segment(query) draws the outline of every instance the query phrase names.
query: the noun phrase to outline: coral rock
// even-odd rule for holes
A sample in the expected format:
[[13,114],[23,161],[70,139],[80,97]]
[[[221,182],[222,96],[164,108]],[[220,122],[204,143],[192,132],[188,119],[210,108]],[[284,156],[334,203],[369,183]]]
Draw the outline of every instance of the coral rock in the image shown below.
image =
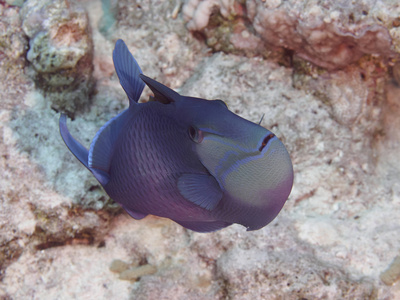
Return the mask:
[[[345,1],[301,1],[297,0],[283,1],[262,1],[248,0],[243,5],[240,1],[196,0],[188,0],[183,7],[183,14],[189,30],[203,32],[209,40],[213,40],[213,34],[219,41],[221,28],[225,30],[225,40],[228,35],[231,46],[219,47],[212,47],[216,50],[235,53],[245,47],[245,53],[249,54],[249,48],[253,49],[254,54],[260,54],[265,55],[265,49],[281,47],[295,52],[298,56],[324,68],[331,69],[342,68],[355,61],[365,54],[377,54],[386,58],[398,55],[399,41],[398,27],[394,29],[399,12],[399,7],[389,1],[359,1],[352,3]],[[260,49],[260,44],[256,39],[261,39],[264,44],[264,49]],[[238,30],[238,24],[244,24],[243,28]],[[218,26],[214,24],[217,19]]]
[[71,115],[86,103],[93,87],[92,73],[93,69],[92,59],[93,55],[93,49],[87,13],[73,1],[59,0],[55,1],[37,0],[27,0],[21,10],[22,27],[29,40],[30,48],[27,54],[27,58],[30,63],[29,75],[33,78],[37,86],[41,88],[52,103],[54,109],[63,111]]

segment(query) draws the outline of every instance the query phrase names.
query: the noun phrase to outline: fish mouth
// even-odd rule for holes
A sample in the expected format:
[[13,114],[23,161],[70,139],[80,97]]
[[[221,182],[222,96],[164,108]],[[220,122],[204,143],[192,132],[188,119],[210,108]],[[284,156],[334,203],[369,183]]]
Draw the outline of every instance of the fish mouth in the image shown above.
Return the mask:
[[260,147],[259,147],[258,151],[261,152],[262,152],[262,151],[265,147],[275,136],[273,133],[271,133],[267,135],[263,140]]

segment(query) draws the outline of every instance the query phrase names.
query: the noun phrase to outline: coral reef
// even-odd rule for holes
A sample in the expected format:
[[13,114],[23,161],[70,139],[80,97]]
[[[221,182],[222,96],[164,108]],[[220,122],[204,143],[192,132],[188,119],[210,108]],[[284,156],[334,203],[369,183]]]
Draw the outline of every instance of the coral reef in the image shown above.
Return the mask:
[[[395,52],[391,45],[391,37],[387,28],[380,22],[374,18],[374,1],[356,2],[352,3],[348,1],[325,1],[321,3],[314,1],[303,2],[294,0],[284,2],[278,1],[280,5],[271,7],[267,4],[249,0],[247,4],[248,13],[256,31],[268,44],[286,47],[295,51],[297,55],[320,66],[327,68],[340,68],[358,60],[364,54],[377,54],[387,57]],[[391,14],[393,19],[397,14]]]
[[[182,85],[184,81],[188,79],[196,65],[203,57],[197,53],[204,51],[201,43],[192,37],[187,31],[181,18],[174,18],[174,12],[179,2],[157,0],[153,1],[139,1],[133,6],[131,1],[125,0],[120,1],[111,1],[110,11],[116,11],[117,16],[117,28],[114,34],[115,37],[123,37],[133,54],[141,64],[141,68],[145,73],[174,88]],[[134,27],[136,30],[129,30]],[[159,26],[163,24],[166,26]]]
[[98,24],[100,32],[106,35],[110,35],[115,27],[117,15],[117,1],[107,0],[102,0],[102,8],[103,14]]
[[[224,31],[225,35],[225,46],[221,46],[220,40],[210,43],[215,50],[223,50],[227,52],[236,52],[242,48],[257,54],[265,54],[265,47],[270,48],[282,47],[295,52],[298,56],[319,66],[330,69],[342,68],[356,61],[365,54],[377,54],[388,59],[399,54],[399,32],[398,17],[400,9],[396,4],[390,1],[372,1],[368,0],[355,2],[343,1],[301,1],[297,0],[283,1],[257,1],[249,0],[244,3],[240,1],[196,0],[188,0],[182,10],[189,30],[196,31],[202,31],[208,38],[208,44],[213,36],[218,38],[219,32]],[[210,19],[220,18],[216,26]],[[260,39],[265,44],[261,46]]]
[[21,10],[22,26],[24,33],[29,37],[29,50],[27,54],[27,60],[31,63],[30,74],[37,86],[43,90],[46,96],[52,103],[54,109],[65,112],[72,116],[87,103],[93,88],[94,83],[92,79],[93,66],[92,62],[93,56],[93,49],[88,19],[86,11],[74,1],[62,0],[53,1],[39,0],[27,0]]
[[13,63],[6,67],[8,68],[12,68],[18,60],[21,61],[21,57],[25,54],[27,46],[27,41],[22,29],[21,28],[21,23],[18,12],[18,9],[14,8],[5,9],[4,5],[0,7],[0,63],[4,64],[5,62],[10,61]]
[[[398,158],[400,146],[400,108],[399,59],[390,57],[399,52],[399,7],[392,1],[230,1],[186,1],[178,14],[181,1],[144,0],[124,1],[89,0],[80,2],[81,8],[74,1],[27,1],[22,8],[0,2],[0,127],[0,298],[9,299],[221,299],[400,299],[398,264],[400,240],[395,238],[400,230],[400,164]],[[53,108],[69,111],[76,118],[68,124],[74,135],[87,147],[100,126],[127,106],[128,102],[113,69],[111,55],[117,38],[123,38],[146,74],[174,88],[184,95],[224,100],[232,111],[257,123],[271,129],[286,145],[294,163],[295,181],[291,196],[276,220],[261,230],[247,233],[239,224],[210,234],[193,233],[166,219],[149,216],[137,222],[114,206],[89,172],[74,159],[62,143],[58,130],[58,115]],[[49,75],[53,72],[62,74],[66,74],[60,82],[67,82],[69,78],[83,78],[86,85],[73,85],[58,93]],[[96,93],[88,98],[90,77],[96,81]],[[202,27],[191,19],[194,15],[204,18]],[[40,53],[55,53],[55,59],[41,57]],[[78,68],[82,59],[90,62],[84,70]],[[266,45],[271,43],[286,50],[275,50]],[[68,31],[64,24],[69,24],[78,31]],[[72,61],[66,58],[65,53],[73,53]],[[57,102],[60,95],[65,95],[64,102]],[[151,92],[145,89],[144,102]],[[102,18],[103,13],[112,19]]]

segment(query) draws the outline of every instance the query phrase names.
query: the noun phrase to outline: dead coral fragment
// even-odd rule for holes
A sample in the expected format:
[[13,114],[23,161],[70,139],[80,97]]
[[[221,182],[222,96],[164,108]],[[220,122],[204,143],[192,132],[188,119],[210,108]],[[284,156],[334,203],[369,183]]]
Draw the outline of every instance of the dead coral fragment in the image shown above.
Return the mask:
[[400,280],[400,255],[396,257],[395,258],[388,268],[382,273],[381,273],[380,277],[382,281],[385,285],[391,286],[392,285],[396,282]]
[[157,268],[155,266],[148,264],[138,266],[135,264],[130,264],[118,259],[116,259],[111,263],[110,270],[111,271],[115,273],[119,273],[119,279],[124,280],[135,281],[139,279],[140,277],[153,274],[157,272]]
[[111,272],[117,273],[121,273],[125,271],[131,267],[131,265],[121,260],[117,259],[115,260],[113,260],[109,269],[110,269]]
[[149,275],[153,274],[157,272],[157,268],[154,266],[148,264],[146,265],[145,265],[130,269],[124,271],[120,273],[119,279],[124,280],[134,281],[145,275]]

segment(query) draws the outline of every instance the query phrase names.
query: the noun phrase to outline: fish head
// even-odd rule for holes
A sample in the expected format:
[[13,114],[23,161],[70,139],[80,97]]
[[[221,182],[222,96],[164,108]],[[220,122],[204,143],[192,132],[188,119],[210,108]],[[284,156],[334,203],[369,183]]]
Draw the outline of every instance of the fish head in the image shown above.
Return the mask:
[[273,220],[281,210],[291,191],[293,183],[293,168],[289,154],[284,145],[272,132],[231,112],[222,100],[208,100],[186,97],[176,106],[180,116],[184,116],[189,138],[192,140],[194,150],[203,165],[218,182],[226,197],[235,203],[236,207],[243,207],[243,216],[239,217],[241,224],[247,226],[249,231],[263,227]]

